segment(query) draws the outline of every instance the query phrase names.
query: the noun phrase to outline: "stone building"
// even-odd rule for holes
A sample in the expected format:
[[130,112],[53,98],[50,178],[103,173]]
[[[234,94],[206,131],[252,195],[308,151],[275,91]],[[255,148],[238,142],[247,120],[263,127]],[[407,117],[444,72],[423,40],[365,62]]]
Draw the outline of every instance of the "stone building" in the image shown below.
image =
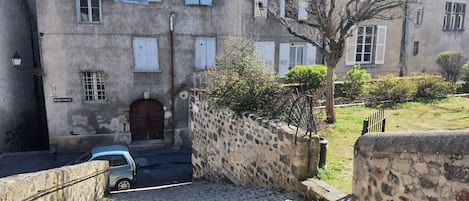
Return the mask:
[[[42,120],[39,110],[40,106],[40,101],[38,101],[40,90],[40,85],[35,84],[40,81],[40,77],[36,77],[31,73],[22,71],[37,66],[35,55],[33,52],[33,39],[32,34],[34,22],[30,6],[26,0],[16,0],[14,1],[0,1],[0,114],[0,153],[4,151],[19,151],[43,149],[47,149],[47,134],[41,129],[41,125],[46,124]],[[17,51],[22,58],[22,65],[15,69],[12,63],[12,58]]]
[[[44,81],[45,101],[50,139],[50,143],[62,149],[84,149],[98,144],[121,143],[127,144],[136,141],[150,141],[169,146],[190,146],[188,91],[204,71],[212,67],[217,53],[222,51],[223,41],[228,35],[248,37],[254,39],[263,61],[268,67],[278,69],[279,62],[281,77],[292,65],[316,63],[316,50],[313,46],[293,37],[268,15],[262,4],[249,0],[227,1],[187,0],[92,0],[42,0],[37,2],[38,29],[42,63],[45,71]],[[289,61],[292,54],[298,59]],[[174,112],[171,106],[174,101]]]
[[407,9],[406,29],[405,62],[406,71],[409,76],[413,72],[437,72],[439,67],[435,62],[437,54],[447,50],[459,52],[468,58],[469,46],[465,44],[469,39],[469,35],[465,30],[465,16],[466,6],[469,2],[468,0],[455,0],[441,1],[423,0],[416,4],[408,4]]

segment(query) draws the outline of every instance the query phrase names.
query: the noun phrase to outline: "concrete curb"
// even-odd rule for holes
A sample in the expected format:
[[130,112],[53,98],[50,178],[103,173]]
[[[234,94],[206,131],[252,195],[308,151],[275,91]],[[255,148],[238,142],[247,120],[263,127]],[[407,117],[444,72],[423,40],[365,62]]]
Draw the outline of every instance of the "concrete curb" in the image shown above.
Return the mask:
[[7,152],[0,154],[0,158],[10,156],[28,156],[35,155],[46,154],[50,154],[50,151],[48,150],[44,150],[42,151],[35,151],[19,152]]

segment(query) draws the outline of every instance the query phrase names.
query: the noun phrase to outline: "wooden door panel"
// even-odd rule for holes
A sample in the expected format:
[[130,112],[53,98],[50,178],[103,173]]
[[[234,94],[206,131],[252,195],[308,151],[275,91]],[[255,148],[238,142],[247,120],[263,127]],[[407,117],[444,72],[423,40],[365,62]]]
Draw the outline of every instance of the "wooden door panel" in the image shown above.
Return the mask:
[[140,100],[133,103],[131,107],[130,116],[131,126],[132,140],[141,140],[162,139],[164,135],[163,136],[164,126],[164,111],[163,106],[160,102],[153,100]]

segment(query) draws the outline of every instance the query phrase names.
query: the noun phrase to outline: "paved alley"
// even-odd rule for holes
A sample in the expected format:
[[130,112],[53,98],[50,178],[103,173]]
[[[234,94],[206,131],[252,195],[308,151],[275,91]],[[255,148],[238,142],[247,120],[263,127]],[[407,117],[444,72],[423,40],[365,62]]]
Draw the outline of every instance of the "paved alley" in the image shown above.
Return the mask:
[[241,200],[258,201],[283,201],[290,200],[295,201],[300,200],[304,200],[295,193],[285,192],[275,190],[271,190],[257,187],[247,187],[237,186],[230,184],[222,183],[200,182],[195,182],[193,183],[187,183],[170,187],[160,188],[156,187],[156,188],[146,190],[142,189],[134,189],[130,191],[122,192],[116,192],[111,194],[110,201],[155,201],[162,200],[191,201],[222,201],[231,200],[236,201]]

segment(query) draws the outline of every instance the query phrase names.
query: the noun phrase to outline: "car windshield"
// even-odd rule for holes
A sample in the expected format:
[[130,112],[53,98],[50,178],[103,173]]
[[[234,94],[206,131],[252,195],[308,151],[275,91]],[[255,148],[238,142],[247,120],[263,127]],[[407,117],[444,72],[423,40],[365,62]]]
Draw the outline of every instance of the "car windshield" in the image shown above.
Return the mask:
[[91,152],[89,151],[83,154],[73,162],[76,164],[77,163],[80,163],[88,161],[91,157]]

